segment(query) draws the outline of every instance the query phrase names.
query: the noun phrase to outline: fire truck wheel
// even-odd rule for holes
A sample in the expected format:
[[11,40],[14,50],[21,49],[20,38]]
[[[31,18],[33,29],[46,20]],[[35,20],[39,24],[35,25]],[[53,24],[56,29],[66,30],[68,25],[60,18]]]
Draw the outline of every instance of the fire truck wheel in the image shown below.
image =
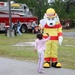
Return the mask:
[[17,27],[16,23],[13,27],[13,30],[16,31],[17,31]]
[[26,33],[27,31],[27,26],[26,25],[22,25],[21,27],[21,31],[22,33]]

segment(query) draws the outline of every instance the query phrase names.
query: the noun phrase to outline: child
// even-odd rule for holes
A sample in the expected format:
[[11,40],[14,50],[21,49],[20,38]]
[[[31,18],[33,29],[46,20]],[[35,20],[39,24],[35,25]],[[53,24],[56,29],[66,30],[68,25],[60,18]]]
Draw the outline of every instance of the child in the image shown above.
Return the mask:
[[36,26],[35,29],[36,34],[40,33],[40,31],[39,26]]
[[35,40],[36,45],[35,43],[35,51],[34,49],[35,53],[37,49],[38,55],[38,60],[39,58],[38,63],[38,72],[40,73],[44,73],[43,69],[44,57],[44,50],[46,49],[45,42],[50,39],[50,37],[48,33],[46,33],[48,37],[47,39],[44,39],[42,34],[40,33],[38,33],[36,37],[38,38]]

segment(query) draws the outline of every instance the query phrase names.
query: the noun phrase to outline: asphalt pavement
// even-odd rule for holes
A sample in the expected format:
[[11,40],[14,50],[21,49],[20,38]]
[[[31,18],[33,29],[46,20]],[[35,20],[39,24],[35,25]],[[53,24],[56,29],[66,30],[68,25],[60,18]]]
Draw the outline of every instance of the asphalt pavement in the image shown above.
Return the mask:
[[63,36],[68,37],[75,37],[75,32],[63,32]]
[[[0,75],[37,75],[41,75],[41,74],[38,73],[37,70],[37,63],[36,62],[22,61],[14,59],[7,58],[1,57],[0,58]],[[42,74],[45,75],[75,75],[75,70],[68,69],[62,68],[54,68],[53,67],[46,69],[44,67],[45,73],[46,74]]]

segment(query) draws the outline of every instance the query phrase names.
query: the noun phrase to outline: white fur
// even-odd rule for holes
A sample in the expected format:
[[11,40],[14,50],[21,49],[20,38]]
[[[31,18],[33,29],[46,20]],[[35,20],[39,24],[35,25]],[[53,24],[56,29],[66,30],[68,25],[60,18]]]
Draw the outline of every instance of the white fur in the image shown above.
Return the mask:
[[40,22],[41,28],[45,28],[44,27],[46,23],[45,19],[41,19]]
[[47,17],[46,13],[45,15],[44,13],[44,19],[41,19],[40,22],[41,27],[44,28],[45,24],[46,24],[50,27],[56,26],[54,25],[59,22],[60,22],[59,19],[58,15],[56,13],[56,16],[52,18]]

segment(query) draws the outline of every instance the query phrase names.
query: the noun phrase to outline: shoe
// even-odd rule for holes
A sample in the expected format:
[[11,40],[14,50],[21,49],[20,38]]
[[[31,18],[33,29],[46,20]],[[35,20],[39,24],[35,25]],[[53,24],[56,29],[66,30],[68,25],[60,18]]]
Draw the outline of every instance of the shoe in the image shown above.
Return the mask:
[[50,62],[44,62],[44,63],[43,67],[46,68],[50,68]]
[[44,74],[46,72],[42,71],[39,71],[40,74]]
[[52,65],[52,67],[59,68],[61,68],[61,64],[58,62],[53,62]]

